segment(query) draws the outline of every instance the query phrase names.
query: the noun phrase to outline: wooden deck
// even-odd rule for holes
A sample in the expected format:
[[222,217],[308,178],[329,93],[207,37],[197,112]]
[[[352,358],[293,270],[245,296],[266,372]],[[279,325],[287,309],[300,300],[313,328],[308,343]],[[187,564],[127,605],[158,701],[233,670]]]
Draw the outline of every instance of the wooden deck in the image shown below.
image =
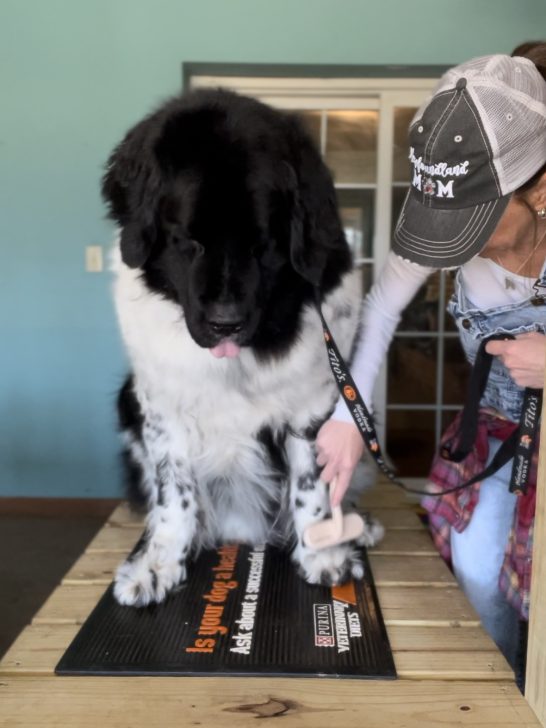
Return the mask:
[[343,725],[389,728],[480,726],[491,728],[540,726],[533,712],[514,684],[512,670],[481,627],[478,618],[436,552],[428,534],[402,492],[384,483],[368,493],[363,501],[384,523],[388,532],[383,542],[369,554],[399,677],[398,681],[276,678],[191,677],[187,678],[55,677],[54,666],[112,578],[115,568],[136,542],[143,526],[123,505],[116,510],[0,663],[0,727],[110,727],[223,726],[250,724],[257,718],[268,721],[281,717],[283,726],[335,727]]

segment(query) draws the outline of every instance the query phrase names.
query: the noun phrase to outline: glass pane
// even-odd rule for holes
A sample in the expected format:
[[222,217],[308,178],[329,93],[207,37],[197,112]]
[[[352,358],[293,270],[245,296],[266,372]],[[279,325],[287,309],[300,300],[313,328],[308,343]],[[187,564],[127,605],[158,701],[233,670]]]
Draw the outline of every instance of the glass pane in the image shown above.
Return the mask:
[[336,183],[353,184],[376,183],[378,111],[336,111],[328,113],[327,122],[326,161],[334,176]]
[[371,287],[373,283],[373,264],[361,264],[359,267],[361,271],[362,275],[362,286],[361,291],[363,296],[368,292]]
[[375,195],[375,190],[363,190],[337,189],[338,204],[345,234],[350,245],[355,259],[373,257],[373,230]]
[[388,358],[387,400],[389,404],[434,404],[436,400],[437,352],[437,339],[430,337],[395,337],[390,348]]
[[449,337],[444,339],[444,368],[443,403],[462,405],[465,400],[470,366],[466,359],[458,337]]
[[391,231],[391,235],[393,235],[399,216],[401,210],[407,194],[408,190],[408,186],[403,186],[399,187],[392,187],[392,208]]
[[425,332],[438,330],[438,314],[439,280],[440,273],[438,272],[430,276],[430,277],[420,289],[413,300],[403,313],[401,322],[398,328],[401,331],[421,331]]
[[394,109],[394,133],[393,156],[393,180],[397,182],[410,182],[410,167],[408,159],[409,148],[408,145],[408,128],[418,108],[403,107]]
[[447,428],[454,420],[457,415],[458,410],[442,410],[442,415],[441,420],[442,424],[441,433],[444,433]]
[[389,410],[387,414],[387,443],[388,453],[394,464],[399,470],[401,477],[427,477],[435,449],[435,412],[425,411]]
[[321,149],[321,120],[322,112],[318,111],[297,111],[296,114],[302,121],[306,129],[313,139],[319,150]]

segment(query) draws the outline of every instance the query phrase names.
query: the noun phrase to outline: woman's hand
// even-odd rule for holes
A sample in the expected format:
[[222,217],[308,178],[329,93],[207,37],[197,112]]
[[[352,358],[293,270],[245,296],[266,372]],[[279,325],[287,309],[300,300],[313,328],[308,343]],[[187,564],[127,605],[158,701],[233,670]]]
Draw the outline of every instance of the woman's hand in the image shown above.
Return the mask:
[[546,361],[546,336],[537,332],[519,334],[514,340],[500,340],[492,341],[486,344],[486,351],[490,354],[498,356],[503,364],[508,370],[511,377],[518,386],[539,389],[544,388],[544,381]]
[[317,464],[322,467],[321,478],[325,483],[330,483],[334,477],[337,478],[336,486],[331,498],[332,506],[336,506],[340,504],[349,486],[351,478],[357,464],[363,455],[365,446],[359,431],[354,424],[336,420],[328,420],[323,424],[318,433],[316,441]]

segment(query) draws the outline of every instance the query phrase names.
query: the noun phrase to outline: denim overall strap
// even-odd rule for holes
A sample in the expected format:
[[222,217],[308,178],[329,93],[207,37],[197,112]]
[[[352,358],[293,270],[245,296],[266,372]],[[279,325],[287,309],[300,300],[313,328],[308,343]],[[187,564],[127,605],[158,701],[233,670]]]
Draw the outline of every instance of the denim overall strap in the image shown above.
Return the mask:
[[[482,340],[496,334],[515,335],[534,332],[546,335],[546,265],[526,298],[514,302],[488,308],[478,308],[467,295],[461,269],[455,280],[455,289],[448,305],[448,310],[453,317],[459,333],[459,338],[467,359],[473,365]],[[494,411],[514,423],[520,423],[524,397],[523,388],[516,384],[500,358],[496,357],[492,362],[488,383],[480,403],[482,407]]]

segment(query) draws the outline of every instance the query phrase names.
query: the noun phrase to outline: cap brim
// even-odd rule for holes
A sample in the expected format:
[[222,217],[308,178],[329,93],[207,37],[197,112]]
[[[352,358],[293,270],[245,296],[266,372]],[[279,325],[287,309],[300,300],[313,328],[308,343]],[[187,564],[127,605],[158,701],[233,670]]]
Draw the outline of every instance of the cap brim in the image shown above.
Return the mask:
[[404,203],[394,235],[392,250],[402,257],[419,264],[436,268],[450,268],[459,266],[468,261],[482,250],[496,227],[512,196],[511,194],[471,207],[459,209],[442,209],[429,207],[419,202],[410,190]]

